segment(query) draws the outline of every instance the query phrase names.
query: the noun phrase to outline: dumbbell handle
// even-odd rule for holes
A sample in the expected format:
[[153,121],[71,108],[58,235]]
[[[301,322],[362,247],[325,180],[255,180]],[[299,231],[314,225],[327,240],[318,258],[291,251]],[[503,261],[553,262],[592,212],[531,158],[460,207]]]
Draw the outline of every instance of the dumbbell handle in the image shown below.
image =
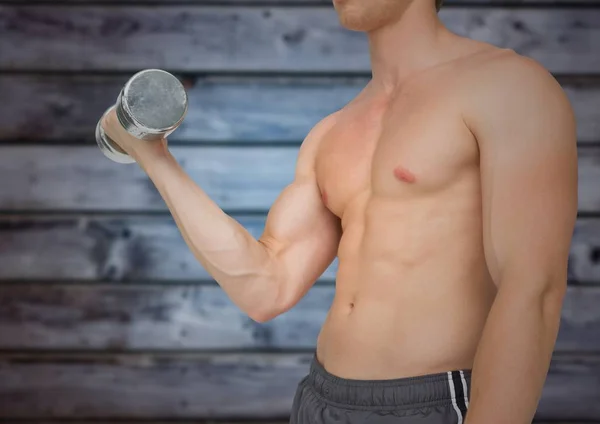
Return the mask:
[[118,144],[107,135],[102,124],[106,115],[112,111],[116,107],[112,105],[105,113],[99,121],[96,128],[95,138],[99,147],[105,156],[115,162],[126,164],[135,162],[135,160],[118,146]]
[[188,100],[183,85],[172,75],[165,71],[154,69],[150,69],[135,74],[127,83],[119,95],[116,104],[107,110],[97,124],[95,137],[99,147],[106,157],[118,163],[133,163],[134,159],[121,149],[106,133],[102,125],[105,116],[114,109],[119,122],[128,133],[139,139],[148,141],[159,140],[165,138],[178,128],[183,121],[187,112]]

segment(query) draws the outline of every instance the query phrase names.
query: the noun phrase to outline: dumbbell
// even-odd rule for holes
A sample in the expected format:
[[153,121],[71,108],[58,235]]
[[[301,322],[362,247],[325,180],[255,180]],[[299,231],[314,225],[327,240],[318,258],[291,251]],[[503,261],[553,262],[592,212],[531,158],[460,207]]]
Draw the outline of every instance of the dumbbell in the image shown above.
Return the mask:
[[97,125],[95,135],[99,147],[105,156],[118,163],[134,163],[134,159],[121,149],[105,132],[102,123],[105,116],[114,109],[119,122],[128,133],[141,140],[152,141],[163,139],[172,133],[183,121],[187,112],[188,100],[184,87],[175,76],[165,71],[156,69],[148,69],[135,74],[126,84],[119,95],[116,104],[110,107],[104,114]]

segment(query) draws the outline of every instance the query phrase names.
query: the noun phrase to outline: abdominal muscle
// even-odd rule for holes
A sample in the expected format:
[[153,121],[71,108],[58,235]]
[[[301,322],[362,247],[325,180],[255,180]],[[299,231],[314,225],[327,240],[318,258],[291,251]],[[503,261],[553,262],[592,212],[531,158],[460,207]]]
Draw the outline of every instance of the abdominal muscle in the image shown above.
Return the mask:
[[445,203],[442,209],[439,197],[435,203],[426,201],[400,206],[393,201],[372,199],[352,211],[348,211],[338,255],[339,261],[335,297],[317,342],[317,358],[329,372],[342,378],[357,379],[390,379],[416,376],[453,370],[471,368],[479,339],[495,294],[495,289],[487,271],[481,245],[481,226],[477,204]]

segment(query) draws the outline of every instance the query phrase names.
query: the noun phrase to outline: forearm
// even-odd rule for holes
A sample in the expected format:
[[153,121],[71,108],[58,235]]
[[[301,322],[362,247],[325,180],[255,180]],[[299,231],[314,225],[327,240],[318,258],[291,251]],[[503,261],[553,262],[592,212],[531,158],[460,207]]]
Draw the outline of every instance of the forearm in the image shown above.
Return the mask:
[[[563,292],[558,288],[537,293],[524,293],[520,290],[510,290],[509,284],[526,286],[531,285],[531,281],[506,281],[501,285],[491,310],[477,351],[473,368],[470,406],[465,424],[486,424],[503,423],[522,424],[531,423],[538,403],[548,370],[558,331]],[[559,283],[553,287],[560,287]]]
[[265,315],[270,315],[277,296],[277,279],[268,247],[258,241],[243,227],[235,220],[227,215],[185,172],[169,152],[165,150],[158,153],[154,152],[136,158],[138,162],[147,173],[166,203],[185,241],[197,259],[221,286],[234,303],[253,318],[258,319]]

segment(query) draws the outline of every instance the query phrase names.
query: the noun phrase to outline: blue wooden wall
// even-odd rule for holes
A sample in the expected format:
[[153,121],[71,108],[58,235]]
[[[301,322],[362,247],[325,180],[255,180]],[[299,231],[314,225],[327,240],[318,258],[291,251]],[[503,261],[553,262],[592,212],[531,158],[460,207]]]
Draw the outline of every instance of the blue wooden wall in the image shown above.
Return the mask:
[[[194,179],[229,213],[259,236],[270,204],[291,178],[299,144],[313,124],[351,99],[370,77],[365,35],[342,30],[327,0],[124,0],[0,1],[0,420],[36,422],[168,421],[239,420],[285,421],[296,385],[306,371],[318,333],[332,299],[335,263],[295,309],[269,323],[257,324],[236,309],[188,251],[160,196],[138,167],[113,164],[101,155],[93,139],[95,123],[132,73],[145,68],[164,68],[178,75],[188,89],[191,103],[187,121],[170,139],[171,149]],[[571,250],[568,291],[560,334],[537,420],[600,421],[600,0],[541,1],[447,0],[440,17],[455,32],[513,49],[539,61],[555,74],[571,98],[577,114],[580,161],[580,212]]]

